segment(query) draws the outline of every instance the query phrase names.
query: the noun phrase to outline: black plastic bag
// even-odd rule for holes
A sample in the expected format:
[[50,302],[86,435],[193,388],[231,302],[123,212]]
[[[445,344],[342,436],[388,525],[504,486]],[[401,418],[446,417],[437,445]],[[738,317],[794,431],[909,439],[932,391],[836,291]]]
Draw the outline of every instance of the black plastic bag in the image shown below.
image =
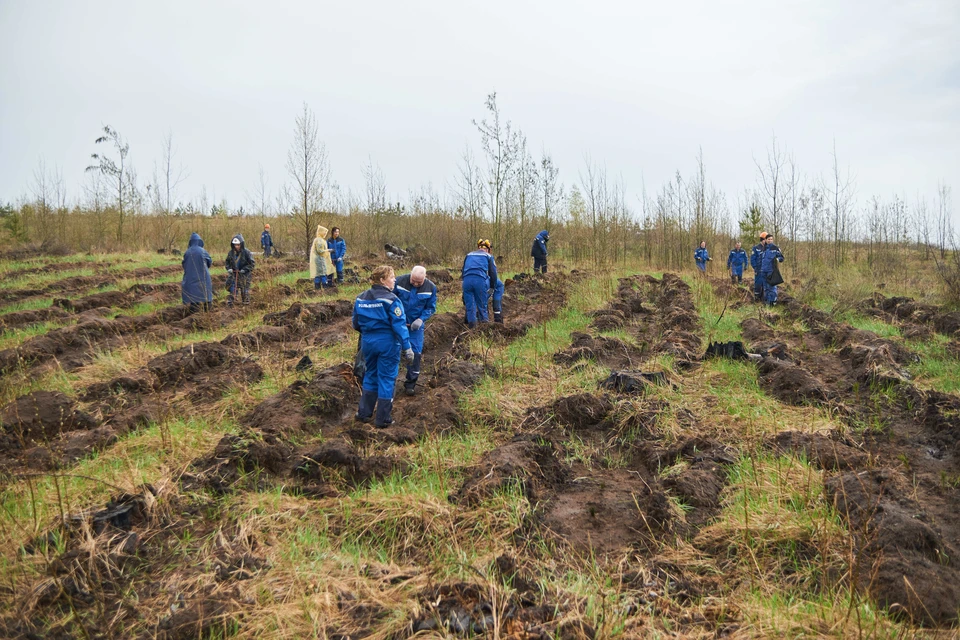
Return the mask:
[[782,284],[784,280],[779,270],[778,261],[774,260],[773,263],[773,271],[766,278],[767,284],[771,286],[776,286]]
[[358,383],[362,383],[366,370],[365,359],[362,352],[362,337],[358,339],[358,345],[354,360],[353,373]]

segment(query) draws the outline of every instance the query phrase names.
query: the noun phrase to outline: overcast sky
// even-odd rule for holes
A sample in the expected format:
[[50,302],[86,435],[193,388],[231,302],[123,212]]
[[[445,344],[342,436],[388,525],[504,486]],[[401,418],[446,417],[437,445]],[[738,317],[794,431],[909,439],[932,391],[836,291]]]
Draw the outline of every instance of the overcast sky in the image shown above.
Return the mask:
[[519,1],[185,2],[0,0],[0,201],[13,200],[28,190],[39,159],[61,168],[72,196],[77,194],[102,124],[113,125],[130,142],[130,159],[145,182],[161,155],[162,136],[169,130],[189,175],[180,198],[193,200],[205,184],[209,197],[236,205],[246,203],[262,163],[272,191],[289,180],[283,168],[295,118],[304,101],[315,111],[336,182],[359,191],[367,158],[380,165],[395,200],[428,181],[439,191],[450,191],[458,162],[467,144],[479,152],[479,137],[470,120],[483,118],[485,95],[496,90],[503,115],[523,130],[536,153],[543,148],[554,156],[566,185],[577,181],[586,153],[623,180],[635,208],[644,181],[651,194],[677,171],[690,175],[701,146],[709,180],[726,193],[732,207],[743,188],[757,183],[754,158],[761,159],[774,133],[809,178],[829,171],[834,138],[841,164],[855,174],[859,203],[874,195],[934,196],[939,181],[960,186],[960,0],[835,0],[523,2]]

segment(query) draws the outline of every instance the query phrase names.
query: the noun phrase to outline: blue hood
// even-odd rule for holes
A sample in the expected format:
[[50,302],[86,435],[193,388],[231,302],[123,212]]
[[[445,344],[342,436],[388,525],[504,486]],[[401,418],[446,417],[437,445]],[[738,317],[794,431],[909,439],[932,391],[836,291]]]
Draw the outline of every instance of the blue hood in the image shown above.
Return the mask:
[[195,246],[204,247],[204,243],[200,235],[194,232],[191,236],[188,243],[188,247],[193,247]]
[[549,240],[549,233],[547,230],[543,230],[537,234],[536,238],[541,241],[546,242]]

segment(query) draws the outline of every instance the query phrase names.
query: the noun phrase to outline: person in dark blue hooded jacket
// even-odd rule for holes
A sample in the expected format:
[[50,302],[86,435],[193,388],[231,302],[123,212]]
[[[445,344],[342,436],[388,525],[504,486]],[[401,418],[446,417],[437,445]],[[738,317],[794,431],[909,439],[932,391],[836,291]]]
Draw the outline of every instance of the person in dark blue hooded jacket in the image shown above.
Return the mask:
[[533,268],[535,273],[547,273],[547,243],[549,240],[549,232],[543,229],[535,238],[532,246],[531,255],[534,259],[534,266]]
[[778,298],[778,290],[776,284],[771,284],[770,280],[773,276],[775,271],[779,271],[777,264],[784,262],[784,257],[780,249],[774,242],[773,236],[768,234],[764,240],[764,251],[762,255],[760,273],[763,286],[763,297],[764,303],[768,306],[774,306]]
[[246,248],[243,236],[238,233],[231,241],[231,249],[225,260],[225,264],[228,274],[226,285],[228,293],[227,305],[232,306],[239,292],[244,305],[249,304],[249,293],[252,277],[252,272],[255,266],[255,262],[252,253]]
[[204,243],[199,234],[193,233],[190,238],[187,249],[183,255],[182,264],[184,273],[181,285],[183,303],[189,305],[192,311],[207,310],[212,301],[213,293],[213,288],[209,269],[212,265],[212,260],[209,254],[204,248]]
[[705,241],[701,241],[700,245],[695,251],[695,262],[697,267],[700,271],[705,273],[706,269],[706,263],[713,260],[709,256]]

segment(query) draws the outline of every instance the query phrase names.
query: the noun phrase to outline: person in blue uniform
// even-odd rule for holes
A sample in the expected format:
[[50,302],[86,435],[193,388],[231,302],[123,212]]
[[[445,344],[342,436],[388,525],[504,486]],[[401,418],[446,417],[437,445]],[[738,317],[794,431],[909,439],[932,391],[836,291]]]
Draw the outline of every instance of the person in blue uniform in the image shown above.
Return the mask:
[[759,303],[762,298],[763,288],[762,279],[760,274],[762,257],[764,252],[765,239],[768,235],[766,231],[759,234],[759,243],[752,248],[750,259],[751,266],[754,271],[754,300]]
[[730,270],[732,283],[735,284],[742,283],[743,272],[748,260],[747,254],[742,248],[742,244],[737,242],[734,249],[731,250],[727,261],[727,266]]
[[547,243],[549,240],[549,232],[546,230],[541,230],[534,239],[531,251],[531,255],[534,259],[534,266],[533,268],[535,273],[547,273]]
[[331,229],[331,237],[327,242],[330,253],[330,257],[336,270],[336,280],[338,284],[343,284],[344,260],[346,250],[346,244],[344,239],[340,235],[340,230],[338,226]]
[[763,298],[766,305],[773,306],[776,304],[778,296],[778,290],[776,285],[769,282],[770,276],[774,274],[775,264],[784,262],[784,257],[778,246],[774,243],[774,239],[772,235],[766,235],[764,242],[764,252],[762,258],[760,271],[763,285]]
[[705,241],[702,241],[699,246],[695,251],[695,262],[697,267],[700,271],[705,273],[707,262],[713,260],[709,256]]
[[497,278],[497,272],[494,259],[490,252],[491,244],[489,240],[479,238],[476,250],[467,254],[464,261],[461,272],[463,299],[466,310],[467,323],[470,328],[474,328],[478,322],[487,322],[489,318],[487,309],[489,291],[496,288]]
[[494,322],[502,324],[503,323],[502,310],[502,300],[505,288],[504,282],[498,278],[495,286],[493,290],[492,305],[493,306]]
[[264,258],[268,258],[272,255],[273,246],[272,237],[270,231],[270,225],[265,223],[264,230],[261,235],[261,245]]
[[245,306],[250,303],[249,294],[252,278],[252,272],[255,266],[255,262],[252,253],[246,248],[243,236],[239,233],[231,240],[231,251],[229,251],[225,260],[225,265],[228,275],[226,282],[226,288],[228,292],[227,305],[232,307],[238,295]]
[[410,343],[410,338],[402,302],[393,292],[396,280],[393,268],[379,265],[371,274],[372,287],[356,297],[352,319],[353,328],[361,333],[361,349],[366,366],[358,411],[355,417],[360,422],[369,423],[376,407],[375,427],[382,428],[389,426],[393,421],[391,417],[395,383],[399,372],[401,349],[407,363],[413,362],[415,355]]
[[188,247],[183,256],[182,265],[184,272],[181,286],[183,303],[189,305],[191,312],[202,310],[207,310],[212,302],[213,292],[212,280],[209,270],[212,265],[212,260],[209,254],[204,248],[204,243],[199,234],[193,233],[189,240]]
[[437,286],[428,279],[426,269],[418,265],[413,268],[410,274],[403,275],[397,278],[393,291],[400,299],[403,305],[410,337],[410,343],[414,353],[414,360],[407,365],[404,387],[407,396],[415,395],[417,381],[420,374],[424,341],[425,322],[437,311]]

